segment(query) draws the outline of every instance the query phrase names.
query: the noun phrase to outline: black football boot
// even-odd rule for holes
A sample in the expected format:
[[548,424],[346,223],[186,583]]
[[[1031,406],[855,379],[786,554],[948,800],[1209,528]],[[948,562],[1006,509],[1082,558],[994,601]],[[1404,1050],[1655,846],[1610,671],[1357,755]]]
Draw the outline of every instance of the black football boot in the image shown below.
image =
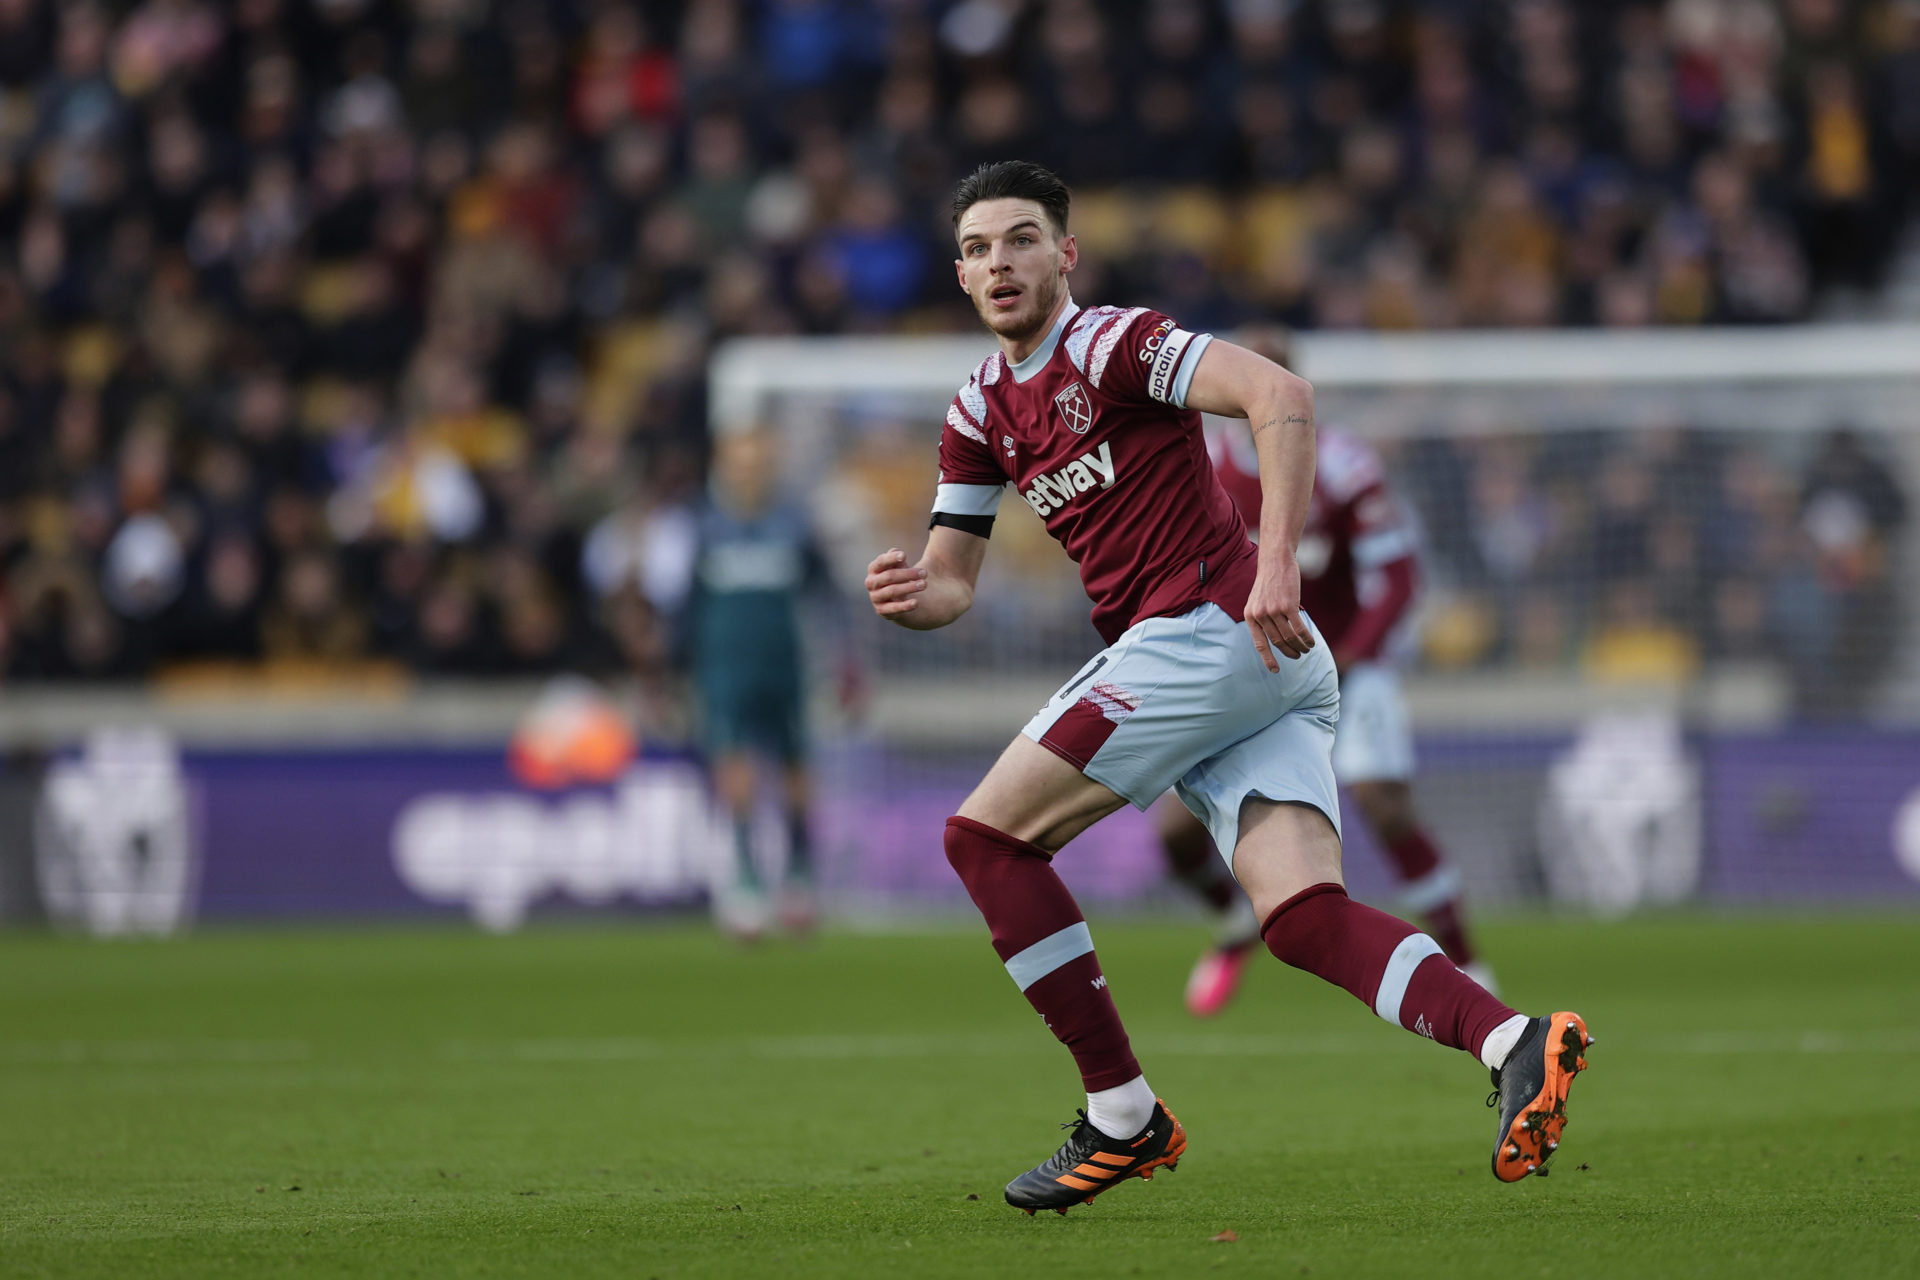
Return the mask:
[[1060,1126],[1073,1132],[1051,1158],[1009,1183],[1005,1189],[1007,1202],[1031,1215],[1040,1209],[1052,1209],[1063,1216],[1073,1203],[1087,1203],[1112,1186],[1134,1176],[1149,1181],[1158,1167],[1174,1170],[1188,1143],[1181,1123],[1157,1100],[1149,1122],[1139,1134],[1127,1139],[1112,1138],[1095,1128],[1083,1110],[1077,1112],[1078,1119]]
[[1547,1175],[1547,1162],[1557,1149],[1567,1120],[1566,1104],[1574,1077],[1587,1066],[1584,1051],[1594,1042],[1579,1014],[1564,1011],[1533,1019],[1502,1065],[1491,1073],[1494,1090],[1487,1105],[1499,1107],[1499,1125],[1492,1160],[1493,1173],[1503,1182],[1515,1182],[1531,1174]]

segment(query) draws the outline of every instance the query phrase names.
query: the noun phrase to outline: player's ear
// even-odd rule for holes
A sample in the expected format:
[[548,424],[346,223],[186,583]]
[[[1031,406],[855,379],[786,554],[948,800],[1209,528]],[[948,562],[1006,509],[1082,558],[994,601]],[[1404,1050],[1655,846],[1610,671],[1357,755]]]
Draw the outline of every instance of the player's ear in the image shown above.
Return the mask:
[[968,287],[966,282],[964,260],[960,258],[955,258],[954,263],[956,273],[956,277],[963,292],[968,292]]
[[1062,275],[1072,271],[1077,264],[1078,254],[1076,237],[1070,233],[1064,236],[1061,243],[1062,267]]

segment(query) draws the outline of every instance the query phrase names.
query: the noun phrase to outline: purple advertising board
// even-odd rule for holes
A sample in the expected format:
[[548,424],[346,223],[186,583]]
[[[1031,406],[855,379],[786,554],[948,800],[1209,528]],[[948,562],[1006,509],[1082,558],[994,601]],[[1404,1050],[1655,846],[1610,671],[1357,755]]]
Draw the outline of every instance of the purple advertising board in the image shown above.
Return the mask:
[[[648,753],[613,785],[535,792],[517,781],[499,750],[187,751],[167,766],[183,821],[151,785],[132,786],[103,763],[73,762],[73,773],[95,769],[97,786],[73,792],[67,842],[102,847],[136,829],[140,856],[151,858],[154,830],[187,831],[186,914],[223,919],[443,914],[507,929],[546,909],[697,905],[732,854],[729,830],[712,810],[696,760]],[[1801,730],[1689,740],[1690,776],[1697,777],[1697,897],[1722,902],[1920,899],[1920,734]],[[824,754],[814,840],[823,889],[873,900],[965,906],[942,849],[942,828],[988,762],[948,758],[917,763],[870,746]],[[1568,737],[1429,739],[1422,739],[1421,806],[1478,900],[1495,903],[1541,895],[1539,803],[1551,766],[1568,749]],[[1178,896],[1167,884],[1151,818],[1128,808],[1066,850],[1057,865],[1076,893],[1094,905]],[[1355,813],[1344,817],[1349,883],[1359,896],[1389,901],[1395,884]],[[108,812],[136,793],[154,821]],[[777,846],[781,825],[770,814],[763,833]]]
[[1858,899],[1907,898],[1920,894],[1920,734],[1805,729],[1789,734],[1717,736],[1705,748],[1706,852],[1703,894],[1714,900],[1751,901],[1808,898]]

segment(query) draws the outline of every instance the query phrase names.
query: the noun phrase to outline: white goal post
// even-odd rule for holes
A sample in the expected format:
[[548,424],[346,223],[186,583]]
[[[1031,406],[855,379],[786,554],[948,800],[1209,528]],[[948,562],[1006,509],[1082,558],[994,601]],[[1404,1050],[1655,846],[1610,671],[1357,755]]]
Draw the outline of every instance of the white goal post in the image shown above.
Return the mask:
[[[1319,418],[1407,454],[1437,439],[1523,441],[1568,433],[1618,433],[1621,440],[1675,428],[1723,441],[1745,439],[1773,455],[1780,485],[1788,487],[1823,433],[1841,425],[1864,435],[1906,493],[1920,505],[1920,324],[1840,324],[1761,328],[1471,331],[1426,333],[1302,332],[1292,338],[1293,362],[1315,386]],[[768,424],[785,434],[797,458],[794,479],[819,482],[806,471],[833,456],[847,434],[843,420],[876,415],[897,417],[923,446],[929,488],[936,428],[946,401],[993,344],[981,335],[740,338],[721,345],[709,365],[710,421],[716,435]],[[1492,691],[1478,692],[1473,671],[1461,668],[1447,680],[1418,687],[1416,705],[1431,706],[1430,718],[1455,719],[1462,705],[1485,707],[1490,696],[1512,716],[1566,720],[1592,704],[1591,694],[1560,679],[1510,668],[1489,679]],[[1716,662],[1684,691],[1691,710],[1719,723],[1777,719],[1788,711],[1782,690]],[[1909,654],[1881,676],[1887,687],[1875,703],[1882,713],[1920,721],[1920,657]],[[1898,531],[1894,549],[1901,561],[1920,564],[1920,517]],[[1004,670],[1022,663],[1002,649],[976,667]],[[1905,630],[1904,616],[1875,623]],[[1444,564],[1432,586],[1447,587]]]
[[[1920,413],[1909,398],[1920,380],[1920,323],[1632,330],[1531,330],[1418,333],[1300,333],[1294,339],[1296,369],[1323,391],[1583,389],[1713,388],[1718,396],[1751,396],[1757,424],[1777,422],[1778,386],[1813,386],[1875,409],[1859,426],[1920,431]],[[820,338],[753,338],[729,340],[714,354],[709,373],[711,426],[721,434],[759,422],[776,393],[950,395],[993,344],[982,335]]]

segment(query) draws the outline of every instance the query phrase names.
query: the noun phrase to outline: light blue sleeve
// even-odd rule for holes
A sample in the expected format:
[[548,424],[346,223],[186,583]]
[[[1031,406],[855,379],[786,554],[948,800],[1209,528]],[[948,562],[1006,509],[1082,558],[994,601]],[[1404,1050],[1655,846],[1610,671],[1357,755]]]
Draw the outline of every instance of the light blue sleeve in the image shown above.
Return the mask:
[[1202,333],[1194,336],[1183,353],[1171,387],[1170,403],[1181,409],[1187,408],[1187,395],[1201,356],[1214,338],[1211,333]]

